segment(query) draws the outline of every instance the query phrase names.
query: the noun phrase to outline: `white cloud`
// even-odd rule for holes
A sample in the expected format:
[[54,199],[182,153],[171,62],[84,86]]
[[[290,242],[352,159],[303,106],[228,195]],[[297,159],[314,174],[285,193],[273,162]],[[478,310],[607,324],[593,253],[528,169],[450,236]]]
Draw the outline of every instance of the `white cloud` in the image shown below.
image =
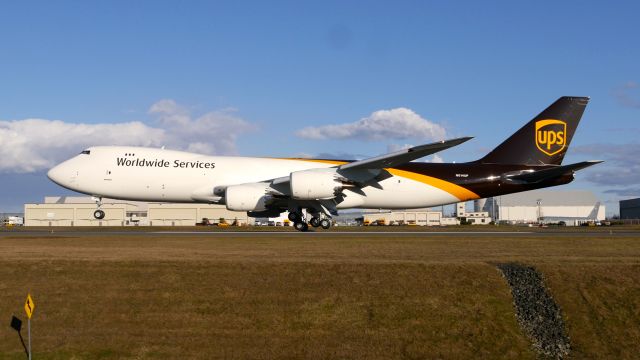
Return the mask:
[[433,163],[442,163],[444,162],[443,158],[436,154],[434,154],[430,162]]
[[0,121],[0,172],[30,172],[47,169],[67,157],[80,152],[84,148],[90,145],[99,145],[103,144],[118,145],[156,146],[163,143],[164,136],[164,130],[150,127],[140,122],[133,122],[114,124],[82,124],[68,123],[57,120],[35,119],[26,119],[10,121]]
[[401,144],[396,144],[392,143],[387,145],[387,149],[388,153],[396,152],[401,150],[408,149],[414,146],[413,144],[405,144],[399,145]]
[[188,110],[171,99],[165,99],[157,102],[150,107],[149,114],[156,116],[159,124],[167,130],[168,144],[174,144],[188,151],[209,154],[237,154],[236,141],[239,134],[255,130],[256,126],[242,119],[235,115],[235,109],[226,109],[207,113],[198,117],[193,118]]
[[58,120],[36,119],[27,119],[6,121],[0,120],[0,173],[24,173],[45,170],[81,151],[84,147],[100,145],[165,146],[172,148],[209,154],[233,154],[237,153],[235,143],[239,134],[253,130],[255,126],[236,116],[232,110],[210,112],[198,117],[192,117],[189,111],[172,100],[161,100],[150,107],[149,114],[157,117],[157,124],[149,125],[138,121],[122,123],[71,123]]
[[404,108],[397,108],[389,110],[379,110],[366,117],[351,123],[328,125],[316,127],[306,127],[296,132],[297,136],[309,139],[351,139],[351,138],[375,141],[391,139],[407,139],[411,138],[423,140],[443,140],[446,135],[445,129],[440,125],[425,119],[410,109]]
[[164,99],[155,103],[149,108],[148,113],[158,115],[161,124],[169,126],[187,126],[191,121],[189,111],[185,107],[178,105],[173,99]]

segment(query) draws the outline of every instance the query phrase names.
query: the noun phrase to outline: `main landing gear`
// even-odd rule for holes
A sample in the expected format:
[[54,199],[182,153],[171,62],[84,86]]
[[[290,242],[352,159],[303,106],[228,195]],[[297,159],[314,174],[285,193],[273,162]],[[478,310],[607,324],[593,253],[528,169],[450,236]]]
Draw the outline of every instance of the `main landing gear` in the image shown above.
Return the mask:
[[93,214],[94,218],[100,220],[104,218],[105,217],[105,213],[104,211],[100,209],[102,204],[101,199],[101,197],[95,197],[94,199],[98,208],[99,209],[95,210]]
[[294,223],[294,228],[299,231],[309,231],[309,225],[315,228],[321,227],[324,229],[329,229],[332,223],[331,223],[330,219],[323,217],[319,213],[315,214],[309,219],[308,223],[304,218],[301,212],[290,212],[288,216],[289,220]]
[[299,222],[294,222],[294,228],[299,231],[304,231],[302,232],[308,231],[309,227],[307,223],[306,222],[298,221]]

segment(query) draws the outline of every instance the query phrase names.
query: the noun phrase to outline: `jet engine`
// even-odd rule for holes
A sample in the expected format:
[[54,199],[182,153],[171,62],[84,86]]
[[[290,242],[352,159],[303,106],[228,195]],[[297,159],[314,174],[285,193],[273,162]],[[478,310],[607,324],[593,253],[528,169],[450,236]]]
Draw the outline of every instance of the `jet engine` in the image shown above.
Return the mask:
[[292,198],[299,200],[307,200],[330,199],[336,197],[337,193],[341,191],[344,186],[342,182],[336,178],[335,172],[328,171],[307,170],[303,171],[292,172],[290,175],[290,183]]
[[272,198],[267,193],[268,184],[260,183],[251,183],[245,184],[228,186],[225,191],[225,196],[226,206],[228,210],[237,211],[250,211],[254,212],[267,210],[268,201]]

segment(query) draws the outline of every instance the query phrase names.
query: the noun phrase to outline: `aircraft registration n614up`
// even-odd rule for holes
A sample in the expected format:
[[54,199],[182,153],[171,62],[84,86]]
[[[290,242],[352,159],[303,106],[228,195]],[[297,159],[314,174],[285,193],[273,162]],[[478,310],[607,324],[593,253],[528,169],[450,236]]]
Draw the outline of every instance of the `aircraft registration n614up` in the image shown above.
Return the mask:
[[562,166],[562,161],[589,99],[585,97],[561,97],[483,158],[467,163],[428,163],[412,161],[466,142],[472,137],[458,138],[419,146],[363,160],[354,161],[296,158],[272,158],[213,156],[154,148],[111,146],[89,147],[73,158],[54,167],[47,173],[50,179],[63,187],[96,197],[97,208],[93,215],[99,220],[106,215],[100,208],[102,197],[138,201],[224,204],[229,210],[246,212],[253,217],[275,217],[287,210],[296,230],[307,231],[309,226],[327,228],[331,226],[331,216],[341,209],[358,208],[403,209],[429,207],[565,184],[572,181],[576,171],[601,162],[587,161]]

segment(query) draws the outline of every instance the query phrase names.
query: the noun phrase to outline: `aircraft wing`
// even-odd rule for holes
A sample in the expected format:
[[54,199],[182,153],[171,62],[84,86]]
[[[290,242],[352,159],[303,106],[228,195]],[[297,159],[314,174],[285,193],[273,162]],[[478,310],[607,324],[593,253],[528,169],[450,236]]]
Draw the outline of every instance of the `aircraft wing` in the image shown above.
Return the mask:
[[563,175],[570,172],[573,172],[604,162],[599,160],[593,160],[591,161],[586,161],[568,165],[554,167],[541,170],[533,171],[510,176],[507,176],[507,179],[512,181],[514,180],[529,183],[536,183],[551,178]]
[[[375,179],[380,176],[385,176],[380,174],[381,170],[411,162],[413,160],[447,149],[465,142],[473,138],[471,137],[463,137],[417,146],[391,153],[345,164],[338,166],[336,172],[345,182],[349,182],[356,186],[351,189],[368,186],[379,186]],[[290,176],[284,176],[264,181],[269,184],[269,194],[274,197],[274,201],[288,199],[291,195],[289,187],[290,181]],[[319,209],[326,214],[336,214],[335,205],[334,201],[320,200],[304,200],[305,203],[310,204]],[[367,170],[380,170],[373,173]]]
[[381,169],[404,164],[416,159],[442,151],[451,147],[456,146],[473,138],[471,137],[462,137],[459,138],[422,145],[417,146],[391,153],[370,158],[353,162],[339,166],[339,170],[356,169]]
[[[338,166],[338,170],[351,170],[382,169],[404,164],[416,159],[436,153],[463,143],[474,137],[462,137],[459,138],[421,145],[391,153],[349,163]],[[289,175],[284,177],[268,180],[273,185],[277,185],[289,182]]]

